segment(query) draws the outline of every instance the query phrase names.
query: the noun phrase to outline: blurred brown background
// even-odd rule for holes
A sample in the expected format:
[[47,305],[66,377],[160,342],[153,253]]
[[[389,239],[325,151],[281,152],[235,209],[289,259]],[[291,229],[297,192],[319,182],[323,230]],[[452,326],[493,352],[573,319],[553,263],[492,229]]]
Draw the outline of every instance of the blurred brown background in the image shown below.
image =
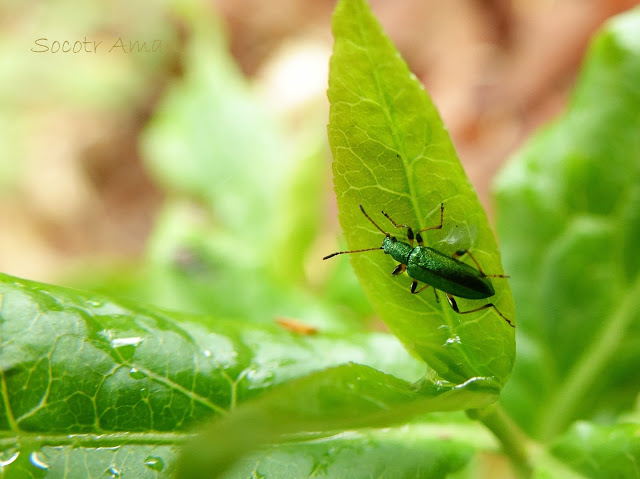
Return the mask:
[[[0,2],[0,271],[36,280],[53,281],[98,256],[114,262],[140,256],[163,194],[149,176],[139,155],[138,137],[168,83],[181,75],[180,41],[184,33],[167,8],[150,1],[90,5],[62,1],[55,4]],[[430,92],[450,131],[461,158],[485,205],[489,206],[490,181],[497,169],[534,129],[562,112],[590,37],[607,18],[639,3],[631,0],[548,0],[535,2],[520,0],[371,0],[374,11],[412,69]],[[212,4],[226,24],[231,51],[244,74],[268,95],[275,108],[296,108],[310,98],[325,98],[327,61],[331,46],[330,17],[334,0],[214,0]],[[30,52],[36,37],[60,40],[122,37],[171,38],[170,48],[148,56],[104,55],[65,57]],[[308,74],[297,77],[293,89],[289,73],[291,67]],[[301,110],[301,123],[310,110]],[[314,111],[326,116],[326,108]]]

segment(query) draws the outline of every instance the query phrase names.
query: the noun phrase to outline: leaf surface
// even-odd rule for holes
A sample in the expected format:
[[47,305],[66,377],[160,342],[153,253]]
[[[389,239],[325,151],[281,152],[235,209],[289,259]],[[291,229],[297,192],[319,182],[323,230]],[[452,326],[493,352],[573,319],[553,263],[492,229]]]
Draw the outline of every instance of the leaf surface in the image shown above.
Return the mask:
[[[47,471],[30,460],[32,453],[53,472],[67,463],[68,470],[89,471],[113,466],[122,470],[155,472],[144,464],[148,456],[159,457],[170,471],[178,448],[187,441],[192,427],[207,418],[224,415],[241,403],[257,397],[277,385],[322,369],[355,361],[366,363],[409,381],[416,381],[424,374],[425,366],[409,356],[394,337],[382,333],[302,336],[278,327],[170,313],[115,302],[101,296],[0,275],[0,437],[4,462],[8,461],[7,470],[29,470],[37,477]],[[104,451],[115,447],[113,455]]]
[[[333,19],[334,51],[331,61],[329,88],[330,112],[329,139],[334,159],[333,170],[340,220],[349,249],[378,247],[384,236],[359,212],[360,203],[383,230],[402,236],[407,230],[394,228],[380,212],[385,210],[397,223],[410,225],[416,230],[439,224],[440,203],[444,203],[444,224],[442,229],[425,232],[426,244],[450,256],[458,249],[470,249],[487,274],[499,274],[503,272],[497,247],[485,214],[464,172],[448,134],[431,100],[384,33],[364,0],[344,0],[338,3]],[[473,377],[492,377],[502,384],[508,379],[515,355],[514,330],[490,308],[470,315],[458,315],[451,309],[441,292],[439,304],[430,290],[414,296],[409,293],[410,278],[389,275],[397,263],[380,251],[352,255],[352,264],[366,293],[380,316],[409,349],[415,352],[445,379],[459,384]],[[514,318],[513,301],[506,279],[493,279],[496,295],[490,299],[508,318]],[[459,300],[462,312],[487,304],[487,300]]]
[[419,414],[436,411],[453,411],[463,409],[486,407],[497,399],[499,390],[496,384],[479,378],[452,388],[444,388],[429,384],[422,388],[364,365],[348,364],[317,372],[289,382],[262,397],[239,408],[227,417],[214,421],[197,440],[184,449],[180,477],[214,477],[224,471],[243,454],[265,444],[283,440],[284,435],[305,432],[323,432],[340,431],[357,428],[387,426],[397,424]]
[[391,428],[350,431],[326,437],[312,438],[301,442],[281,444],[256,453],[242,460],[225,475],[224,479],[238,479],[252,477],[301,479],[311,477],[327,478],[346,477],[355,479],[376,478],[426,478],[430,479],[443,478],[467,465],[479,445],[485,446],[493,441],[490,434],[473,424],[449,422],[424,422]]

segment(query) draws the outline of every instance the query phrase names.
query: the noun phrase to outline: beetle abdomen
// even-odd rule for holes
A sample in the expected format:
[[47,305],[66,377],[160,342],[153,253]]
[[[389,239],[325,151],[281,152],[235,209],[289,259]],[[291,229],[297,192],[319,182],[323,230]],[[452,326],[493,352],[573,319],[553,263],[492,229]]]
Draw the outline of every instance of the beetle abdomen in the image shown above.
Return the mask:
[[494,295],[495,291],[489,279],[481,275],[478,270],[458,260],[425,246],[416,246],[409,256],[407,267],[407,273],[412,278],[430,285],[436,289],[455,296],[468,299],[483,299]]

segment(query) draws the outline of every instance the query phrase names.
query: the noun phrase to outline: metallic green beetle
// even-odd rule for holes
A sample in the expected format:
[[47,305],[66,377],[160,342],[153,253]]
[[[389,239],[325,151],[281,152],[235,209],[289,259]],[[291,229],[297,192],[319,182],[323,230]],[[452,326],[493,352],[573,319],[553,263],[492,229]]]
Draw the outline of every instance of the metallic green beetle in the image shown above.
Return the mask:
[[[428,230],[441,229],[443,225],[444,203],[440,204],[440,221],[439,225],[422,229],[415,234],[415,239],[419,245],[414,247],[414,233],[411,227],[397,224],[383,210],[382,214],[397,228],[407,228],[407,236],[409,243],[398,241],[396,237],[385,231],[376,224],[360,204],[360,209],[367,219],[380,231],[386,236],[380,247],[337,252],[324,257],[325,260],[337,255],[377,250],[381,249],[399,263],[392,272],[394,276],[406,272],[413,280],[410,290],[412,294],[417,294],[430,286],[434,288],[435,298],[439,301],[436,290],[440,290],[444,292],[452,309],[459,314],[468,314],[492,307],[510,326],[516,327],[492,302],[474,309],[466,311],[460,311],[453,296],[469,299],[482,299],[491,297],[496,293],[489,277],[507,278],[508,276],[500,274],[489,275],[485,274],[476,259],[466,250],[458,250],[450,257],[430,247],[424,246],[421,233]],[[458,258],[467,253],[476,265],[476,269],[458,260]],[[416,290],[419,281],[426,284],[421,289]]]

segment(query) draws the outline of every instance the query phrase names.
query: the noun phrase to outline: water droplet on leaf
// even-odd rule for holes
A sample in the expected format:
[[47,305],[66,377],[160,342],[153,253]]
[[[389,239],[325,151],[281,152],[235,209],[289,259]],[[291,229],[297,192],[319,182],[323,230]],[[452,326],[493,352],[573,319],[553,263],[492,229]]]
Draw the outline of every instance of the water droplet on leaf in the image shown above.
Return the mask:
[[165,465],[163,460],[161,458],[153,456],[148,456],[145,460],[144,464],[151,469],[157,471],[162,471]]
[[29,455],[29,459],[32,464],[36,467],[40,469],[48,470],[50,466],[50,465],[45,462],[39,455],[38,452],[34,451]]
[[3,468],[9,465],[15,461],[19,456],[20,455],[20,451],[15,451],[14,453],[7,458],[2,457],[5,455],[0,455],[0,468]]
[[126,337],[124,338],[116,338],[111,340],[111,346],[114,348],[119,348],[127,346],[137,346],[144,339],[140,337]]
[[129,360],[133,358],[135,351],[136,347],[144,340],[140,337],[125,337],[123,338],[117,338],[111,339],[110,343],[112,348],[117,349],[124,359]]
[[129,375],[132,379],[139,380],[146,378],[147,376],[145,373],[140,371],[134,367],[130,369]]
[[110,475],[112,477],[117,479],[121,477],[121,471],[117,469],[113,466],[111,466],[104,472]]

